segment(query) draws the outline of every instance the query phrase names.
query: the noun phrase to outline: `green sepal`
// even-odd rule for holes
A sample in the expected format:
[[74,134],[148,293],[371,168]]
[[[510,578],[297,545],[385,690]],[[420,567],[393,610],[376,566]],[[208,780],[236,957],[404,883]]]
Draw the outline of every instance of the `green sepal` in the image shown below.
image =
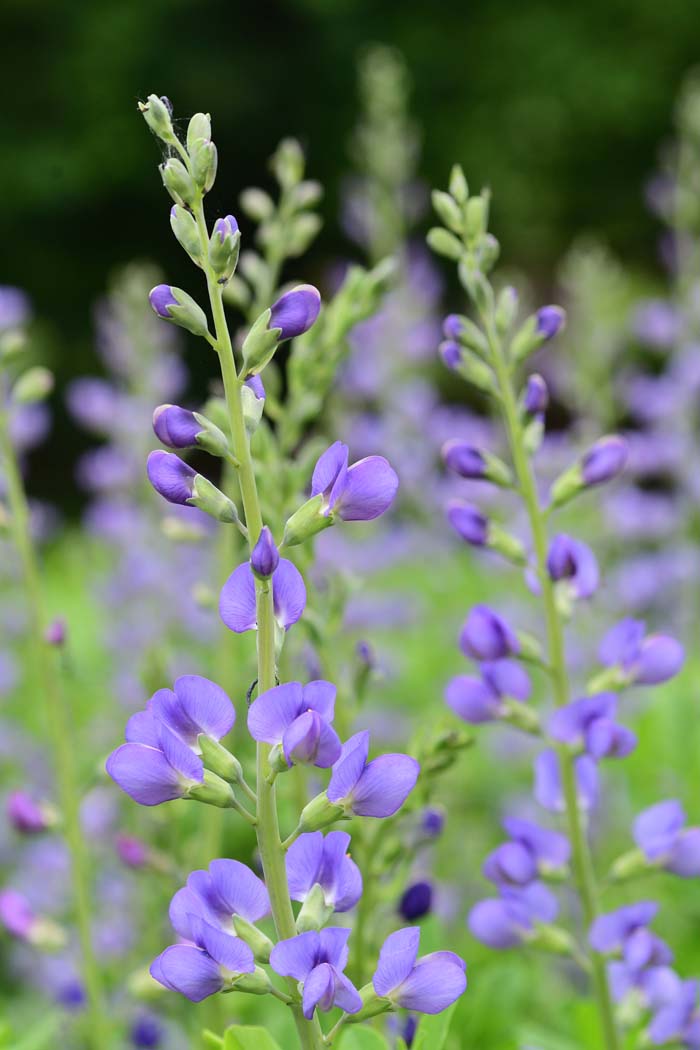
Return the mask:
[[170,157],[167,161],[160,165],[160,172],[165,187],[177,205],[192,207],[198,195],[197,188],[193,179],[182,161],[174,157]]
[[205,769],[203,782],[192,785],[189,789],[185,797],[197,801],[220,808],[234,808],[237,804],[231,786],[210,770]]
[[207,734],[201,733],[198,737],[198,745],[201,752],[201,756],[206,768],[228,783],[233,785],[241,783],[243,772],[240,762],[220,742],[215,740]]
[[469,197],[468,190],[468,185],[462,167],[458,164],[454,164],[451,170],[449,182],[449,192],[458,204],[465,205]]
[[187,500],[188,504],[196,507],[223,523],[232,524],[237,524],[240,520],[234,503],[210,481],[201,474],[197,474],[193,484],[193,495]]
[[250,329],[243,343],[242,349],[243,365],[243,372],[245,376],[257,374],[261,372],[273,357],[277,349],[281,332],[279,328],[269,329],[269,324],[271,317],[271,309],[268,309],[259,316]]
[[371,982],[359,989],[359,994],[363,1004],[360,1010],[348,1017],[345,1023],[349,1025],[361,1022],[384,1013],[395,1010],[395,1006],[388,998],[378,996],[375,991]]
[[215,229],[210,236],[208,255],[210,264],[217,278],[218,283],[222,284],[228,282],[234,274],[238,262],[241,239],[240,231],[236,230],[233,234],[227,234],[222,241],[219,233]]
[[252,923],[238,915],[234,915],[233,920],[234,928],[238,936],[250,946],[257,962],[268,963],[270,954],[274,946],[272,941]]
[[469,198],[465,206],[465,231],[468,241],[475,242],[486,233],[488,225],[488,216],[489,204],[487,194],[483,194]]
[[571,934],[565,928],[552,924],[536,924],[534,931],[527,938],[528,945],[553,954],[573,956],[577,954],[576,944]]
[[138,107],[147,124],[156,135],[164,142],[171,144],[175,142],[175,136],[170,112],[167,106],[159,96],[151,93],[145,103],[139,102]]
[[522,731],[534,735],[539,735],[541,732],[541,725],[539,716],[536,710],[525,703],[514,700],[506,699],[504,702],[505,711],[502,717],[505,722]]
[[198,140],[202,139],[207,140],[211,139],[211,119],[209,114],[201,113],[196,113],[191,118],[188,124],[186,143],[188,152],[191,153],[194,149]]
[[307,896],[297,917],[296,926],[299,933],[319,930],[326,924],[333,913],[333,907],[326,904],[324,892],[320,884],[316,883]]
[[201,138],[194,141],[190,150],[190,162],[193,180],[199,190],[203,193],[209,192],[215,181],[217,171],[218,155],[216,145],[209,139]]
[[639,849],[634,849],[623,854],[614,861],[610,869],[609,878],[616,883],[627,881],[646,874],[655,867],[650,864],[643,852]]
[[257,966],[252,974],[244,974],[234,980],[230,989],[224,989],[224,991],[237,991],[255,995],[264,995],[269,993],[272,989],[272,985],[269,977],[266,971]]
[[461,234],[464,230],[464,221],[463,210],[450,194],[437,189],[432,191],[431,197],[433,208],[447,228],[456,234]]
[[324,495],[320,493],[305,502],[286,522],[282,542],[284,546],[289,547],[302,543],[334,523],[332,513],[326,515],[322,511],[324,504]]
[[433,227],[428,232],[426,239],[429,247],[437,254],[455,261],[461,258],[464,251],[464,247],[461,241],[453,234],[443,227]]
[[24,405],[43,401],[53,391],[54,377],[50,370],[41,366],[34,366],[25,371],[15,382],[11,392],[12,399],[15,404]]
[[163,318],[189,331],[193,334],[204,338],[208,337],[208,325],[206,316],[203,310],[190,295],[180,288],[171,287],[172,294],[176,300],[177,305],[169,305],[167,308],[168,318]]
[[515,334],[510,344],[509,351],[510,360],[514,364],[520,364],[532,353],[544,344],[546,340],[545,335],[537,330],[537,314],[533,314],[528,317]]
[[487,547],[500,555],[508,561],[518,566],[526,566],[528,559],[526,550],[521,542],[496,523],[490,520],[488,527],[486,542]]
[[550,491],[550,503],[552,508],[558,508],[566,504],[583,490],[584,486],[584,482],[580,464],[575,464],[558,477],[553,484]]
[[344,816],[345,812],[343,806],[331,802],[324,791],[312,799],[304,808],[300,816],[298,828],[299,833],[320,830]]
[[202,429],[196,436],[197,445],[211,454],[221,458],[228,458],[232,455],[229,443],[224,432],[205,415],[195,412],[194,416],[197,422],[201,425]]
[[176,204],[170,214],[170,223],[172,231],[178,242],[195,264],[201,267],[202,254],[199,233],[196,222],[191,212],[181,204]]
[[510,285],[503,288],[496,298],[495,322],[498,333],[502,336],[506,335],[515,321],[517,315],[519,299],[516,289]]
[[484,393],[493,394],[497,387],[494,375],[490,367],[483,361],[472,353],[465,351],[462,356],[462,360],[454,370],[468,382]]
[[246,430],[250,436],[256,432],[261,421],[265,407],[266,402],[266,398],[258,398],[253,390],[249,387],[243,384],[240,390],[242,406],[242,411]]

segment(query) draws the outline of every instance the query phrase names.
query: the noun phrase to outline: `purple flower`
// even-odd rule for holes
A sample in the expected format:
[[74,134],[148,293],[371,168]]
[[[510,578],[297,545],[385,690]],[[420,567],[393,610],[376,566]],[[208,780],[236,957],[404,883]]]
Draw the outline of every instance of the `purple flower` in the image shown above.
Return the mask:
[[451,526],[465,542],[475,546],[482,546],[487,543],[489,532],[489,520],[477,507],[464,501],[458,500],[451,500],[447,508],[447,518]]
[[[257,628],[255,579],[250,563],[246,562],[237,567],[223,586],[220,596],[219,611],[222,620],[229,630],[240,633]],[[273,598],[275,617],[280,627],[286,631],[301,618],[306,604],[306,589],[300,572],[289,560],[281,558],[272,576]]]
[[470,479],[483,479],[486,471],[486,460],[484,454],[476,447],[468,442],[457,439],[451,439],[443,445],[441,454],[444,462],[447,467],[462,477]]
[[561,329],[565,321],[566,316],[565,312],[561,307],[554,305],[548,305],[540,308],[535,315],[537,333],[545,340],[553,338]]
[[330,927],[317,932],[309,931],[287,940],[280,941],[273,949],[270,956],[270,965],[280,976],[291,977],[303,984],[302,1003],[304,1017],[311,1019],[316,1008],[325,1012],[337,1005],[347,1013],[356,1013],[362,1008],[362,1001],[356,989],[343,972],[348,960],[347,942],[350,930]]
[[197,473],[175,454],[157,450],[150,453],[147,460],[147,474],[150,482],[154,489],[169,502],[180,505],[187,505],[193,494],[194,483]]
[[417,921],[430,913],[433,899],[433,885],[424,879],[408,886],[399,900],[398,911],[402,918],[409,922]]
[[397,475],[386,459],[380,456],[369,456],[348,467],[348,447],[337,440],[321,455],[313,471],[311,496],[323,495],[323,514],[349,521],[376,519],[392,505],[399,483]]
[[327,791],[329,801],[343,806],[347,811],[356,815],[381,818],[391,816],[401,807],[415,785],[420,771],[419,762],[404,754],[384,754],[368,762],[369,732],[358,732],[343,745],[341,756],[335,764]]
[[589,487],[609,481],[622,472],[627,461],[628,449],[627,443],[620,435],[610,435],[601,438],[593,444],[583,457],[581,463],[582,478],[584,485]]
[[664,966],[672,961],[672,954],[663,941],[647,929],[658,910],[658,903],[651,901],[642,901],[599,916],[593,922],[589,931],[589,942],[596,951],[606,954],[620,952],[628,969],[634,974],[651,966]]
[[279,564],[279,554],[271,532],[268,526],[263,526],[257,541],[252,551],[250,562],[254,573],[261,578],[268,578],[274,573]]
[[680,670],[684,661],[684,650],[680,643],[672,637],[664,635],[645,635],[645,625],[643,621],[628,618],[621,621],[608,631],[601,642],[598,655],[602,664],[612,667],[617,666],[621,667],[625,674],[629,683],[635,683],[652,685],[661,683],[675,676]]
[[679,801],[668,800],[659,803],[643,811],[635,820],[633,831],[634,840],[649,862],[682,877],[694,877],[700,875],[700,828],[694,827],[686,828],[686,815]]
[[553,712],[547,726],[549,735],[556,741],[584,750],[595,759],[607,757],[625,757],[635,748],[637,741],[635,734],[630,730],[615,722],[616,704],[616,694],[606,692],[579,699]]
[[253,973],[256,969],[252,949],[242,940],[211,925],[197,915],[189,915],[189,927],[193,944],[177,944],[167,948],[151,963],[150,972],[153,978],[169,990],[178,992],[193,1002],[199,1002],[233,984],[243,974]]
[[143,1050],[160,1047],[166,1035],[164,1028],[158,1017],[151,1013],[141,1012],[131,1024],[130,1035],[132,1045]]
[[253,392],[257,400],[265,400],[265,390],[261,376],[257,374],[248,377],[243,384]]
[[459,344],[452,340],[446,340],[440,343],[438,350],[442,361],[449,370],[454,371],[462,361],[462,350]]
[[286,856],[286,866],[290,898],[303,903],[315,885],[320,885],[326,906],[336,912],[346,912],[356,905],[362,894],[362,877],[359,869],[347,853],[351,837],[345,832],[333,831],[325,836],[319,831],[303,834],[290,846]]
[[227,215],[226,217],[217,219],[214,225],[214,232],[219,235],[220,242],[223,244],[227,236],[233,236],[239,229],[236,218],[232,215]]
[[690,1050],[696,1050],[700,1045],[700,1015],[698,1011],[698,999],[700,984],[697,980],[682,981],[671,1001],[660,1008],[653,1018],[648,1029],[648,1036],[652,1045],[665,1045],[679,1041]]
[[516,818],[506,818],[504,826],[512,841],[502,844],[486,858],[483,870],[485,877],[497,884],[524,886],[533,882],[541,875],[560,870],[568,863],[570,852],[570,843],[564,835],[525,820]]
[[517,654],[520,650],[520,644],[517,637],[502,617],[485,605],[479,604],[471,609],[460,634],[460,647],[465,654],[475,660],[484,660],[489,661],[500,660],[508,656]]
[[0,331],[23,326],[29,321],[31,313],[30,300],[21,289],[3,284],[0,288]]
[[650,346],[661,349],[671,348],[678,338],[681,329],[679,313],[671,303],[656,299],[647,301],[639,306],[633,319],[633,330],[638,339]]
[[228,934],[234,934],[234,917],[238,916],[250,923],[256,923],[270,913],[270,902],[265,884],[246,865],[231,859],[217,859],[210,863],[208,870],[197,870],[190,874],[184,887],[177,891],[172,898],[169,910],[170,921],[176,932],[185,940],[197,941],[192,923],[193,918],[206,921],[212,927]]
[[14,937],[18,939],[28,941],[32,940],[39,921],[26,897],[22,893],[9,888],[0,890],[0,924]]
[[408,927],[389,934],[381,949],[377,968],[372,979],[375,992],[379,997],[388,999],[396,1006],[421,1013],[436,1014],[447,1008],[461,996],[467,985],[465,962],[453,952],[441,951],[418,958],[420,931],[418,927]]
[[296,287],[283,295],[273,304],[268,329],[280,329],[280,341],[297,337],[310,329],[316,321],[320,310],[321,300],[320,294],[316,288],[307,284]]
[[530,697],[531,685],[529,677],[524,669],[516,661],[506,660],[493,661],[480,664],[481,677],[462,675],[456,676],[448,683],[445,693],[445,701],[459,717],[472,724],[478,724],[496,720],[507,714],[507,699],[525,701]]
[[175,405],[164,404],[157,407],[153,414],[153,428],[156,435],[163,444],[171,448],[180,449],[191,447],[197,444],[197,435],[202,432],[203,427],[196,419],[193,412]]
[[334,716],[336,689],[330,682],[319,680],[303,685],[298,682],[282,684],[262,693],[251,705],[248,712],[248,728],[254,740],[265,742],[280,748],[288,766],[295,764],[311,764],[323,768],[330,768],[341,755],[341,743],[331,724]]
[[501,887],[501,896],[478,902],[470,912],[468,923],[470,931],[479,941],[495,949],[506,949],[520,945],[534,935],[536,922],[551,923],[556,917],[558,910],[557,898],[540,882],[534,882],[524,887]]
[[541,375],[535,373],[528,376],[523,398],[523,408],[526,414],[530,416],[539,416],[543,414],[548,406],[549,398],[548,389],[545,381]]
[[67,628],[65,620],[58,618],[55,619],[47,626],[44,637],[47,644],[58,647],[65,645],[67,634]]
[[[535,761],[535,785],[534,792],[536,800],[543,808],[555,812],[564,812],[565,806],[558,754],[552,750],[545,750],[538,755]],[[581,809],[590,809],[595,805],[598,795],[598,776],[594,760],[587,755],[582,755],[574,760],[578,800]]]
[[443,322],[442,329],[445,339],[457,341],[462,333],[464,328],[463,319],[459,314],[451,314],[446,316]]
[[556,582],[566,580],[571,595],[579,600],[591,597],[597,588],[599,581],[599,572],[595,555],[587,545],[565,534],[558,534],[551,541],[547,559],[547,570],[552,580]]
[[152,308],[157,315],[165,319],[171,319],[170,308],[179,304],[173,293],[171,286],[162,284],[153,288],[149,294],[149,301]]
[[139,869],[145,867],[150,858],[150,851],[147,845],[140,839],[134,836],[121,833],[115,837],[115,849],[118,856],[124,865],[130,868]]
[[6,813],[9,821],[16,830],[27,835],[41,832],[47,829],[51,823],[47,818],[47,813],[44,807],[34,801],[32,797],[22,790],[14,790],[8,797],[6,805]]
[[205,678],[192,675],[177,678],[173,690],[163,689],[157,691],[149,701],[145,710],[132,716],[127,723],[125,735],[127,743],[116,749],[107,759],[106,770],[115,782],[138,803],[150,806],[185,796],[192,787],[203,782],[204,770],[197,743],[199,735],[203,733],[218,741],[229,732],[235,722],[235,712],[230,700],[219,686]]

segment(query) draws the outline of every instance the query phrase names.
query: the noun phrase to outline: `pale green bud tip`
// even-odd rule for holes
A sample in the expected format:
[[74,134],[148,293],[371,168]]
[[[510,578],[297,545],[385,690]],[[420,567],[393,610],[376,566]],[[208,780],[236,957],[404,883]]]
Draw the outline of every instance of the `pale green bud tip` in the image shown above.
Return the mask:
[[52,373],[46,368],[38,366],[29,369],[19,377],[14,386],[12,396],[15,403],[20,404],[27,404],[42,401],[51,393],[54,385],[54,378]]
[[170,142],[174,136],[172,121],[172,105],[169,99],[165,96],[160,97],[154,94],[150,94],[145,103],[139,102],[139,109],[150,128],[160,137]]

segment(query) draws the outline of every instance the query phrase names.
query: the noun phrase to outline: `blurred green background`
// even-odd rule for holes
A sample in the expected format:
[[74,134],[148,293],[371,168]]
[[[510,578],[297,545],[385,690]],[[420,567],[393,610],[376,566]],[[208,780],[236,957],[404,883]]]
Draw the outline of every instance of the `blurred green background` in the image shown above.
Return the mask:
[[[0,82],[4,104],[0,185],[3,203],[0,281],[26,287],[33,297],[60,390],[71,376],[95,369],[91,310],[115,266],[136,257],[150,257],[164,265],[173,284],[192,282],[187,260],[173,248],[167,217],[169,202],[156,174],[157,152],[136,113],[136,101],[153,91],[170,95],[181,115],[203,108],[213,112],[223,174],[210,201],[213,212],[234,210],[240,189],[264,176],[266,159],[283,134],[297,134],[308,149],[310,174],[324,182],[326,228],[304,275],[323,283],[323,263],[351,251],[338,226],[339,187],[349,165],[347,141],[357,117],[356,63],[363,45],[374,40],[392,44],[404,53],[413,79],[412,110],[424,134],[421,173],[427,184],[444,183],[452,161],[460,158],[473,182],[488,181],[497,191],[494,224],[502,234],[505,261],[524,262],[546,288],[557,261],[576,234],[586,230],[603,236],[624,259],[642,267],[654,265],[655,224],[644,208],[643,188],[671,126],[674,99],[684,73],[700,56],[700,23],[696,5],[685,0],[589,0],[584,4],[562,4],[553,0],[443,0],[439,5],[378,3],[371,0],[290,0],[254,5],[211,0],[4,0],[0,22]],[[55,458],[50,471],[34,464],[37,491],[70,508],[78,497],[69,479],[75,455],[86,439],[71,428],[58,399]]]

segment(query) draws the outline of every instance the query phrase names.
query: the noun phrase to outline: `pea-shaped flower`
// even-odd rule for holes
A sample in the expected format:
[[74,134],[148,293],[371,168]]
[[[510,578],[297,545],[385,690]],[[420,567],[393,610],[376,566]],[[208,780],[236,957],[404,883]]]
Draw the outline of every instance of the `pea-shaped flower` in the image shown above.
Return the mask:
[[426,1014],[437,1014],[447,1008],[461,996],[467,985],[466,965],[460,957],[450,951],[440,951],[418,958],[420,931],[419,927],[407,927],[391,934],[385,941],[380,953],[377,969],[372,979],[374,990],[379,997],[387,999],[395,1006]]
[[523,886],[532,883],[541,875],[560,870],[569,862],[570,846],[568,839],[560,833],[519,818],[508,818],[502,823],[512,840],[502,844],[487,857],[483,869],[485,876],[496,884]]
[[328,927],[320,931],[307,931],[293,938],[281,941],[272,949],[269,962],[273,970],[282,976],[295,978],[302,986],[302,1005],[304,1016],[310,1020],[317,1008],[324,1012],[337,1005],[347,1013],[356,1013],[362,1008],[362,1001],[355,987],[343,972],[348,960],[347,941],[350,933],[349,929]]
[[[565,802],[562,784],[559,757],[554,750],[544,750],[535,759],[535,782],[534,793],[536,801],[545,809],[555,812],[565,812]],[[575,759],[575,774],[579,805],[586,810],[593,808],[598,798],[599,783],[596,765],[593,759],[585,754]]]
[[596,951],[607,954],[620,952],[628,968],[634,971],[639,971],[651,965],[665,965],[672,961],[672,955],[666,944],[647,928],[658,911],[658,903],[651,901],[641,901],[598,916],[591,925],[589,932],[589,942]]
[[479,724],[505,718],[509,712],[509,700],[524,702],[530,697],[531,685],[527,672],[515,661],[502,659],[495,661],[482,663],[479,668],[481,676],[459,675],[450,680],[445,691],[445,701],[459,717],[472,724]]
[[304,903],[316,884],[322,889],[324,905],[332,912],[344,912],[353,908],[362,895],[362,877],[359,869],[349,855],[350,835],[345,832],[333,831],[324,836],[321,831],[303,834],[290,846],[286,856],[286,866],[289,889],[291,899]]
[[252,703],[248,712],[248,729],[254,739],[279,747],[287,765],[309,764],[324,768],[331,767],[341,754],[340,740],[332,726],[336,692],[335,685],[319,679],[304,686],[300,682],[284,683],[263,693]]
[[602,664],[609,667],[619,667],[627,683],[655,685],[674,677],[680,670],[684,661],[684,649],[676,639],[665,635],[646,635],[644,621],[626,618],[610,629],[601,642],[598,655]]
[[371,520],[380,516],[391,506],[398,488],[398,476],[385,458],[380,456],[369,456],[349,466],[349,449],[342,442],[336,441],[321,455],[313,471],[311,497],[323,495],[322,514],[327,517],[337,517],[346,521]]
[[485,605],[479,603],[471,609],[460,634],[460,647],[465,654],[473,659],[483,661],[496,661],[520,652],[520,643],[515,633],[501,616]]
[[403,804],[415,785],[420,771],[419,763],[411,757],[404,754],[384,754],[368,762],[369,744],[369,733],[365,731],[356,734],[343,745],[341,756],[335,764],[327,790],[327,796],[330,802],[342,806],[348,814],[380,818],[392,816]]
[[204,769],[197,742],[201,733],[218,741],[229,732],[235,722],[235,711],[226,693],[216,684],[203,677],[191,675],[176,679],[173,690],[163,689],[156,692],[144,710],[132,716],[126,725],[126,741],[109,756],[106,763],[107,772],[123,791],[140,804],[152,806],[184,796],[204,780]]
[[555,583],[566,584],[569,595],[575,599],[585,599],[591,597],[596,591],[599,581],[599,573],[597,561],[593,552],[587,545],[565,534],[559,534],[552,539],[546,562],[548,574]]
[[682,877],[695,877],[700,875],[700,827],[686,827],[687,818],[682,805],[676,800],[665,800],[643,811],[635,820],[633,832],[635,842],[642,851],[649,863]]
[[549,734],[554,740],[585,751],[595,759],[610,757],[625,757],[635,748],[637,741],[635,734],[625,726],[616,723],[615,718],[617,700],[614,693],[603,692],[590,697],[584,697],[556,710],[550,717],[547,726]]
[[184,887],[177,891],[170,902],[169,916],[173,928],[184,939],[192,941],[196,939],[192,927],[192,917],[198,917],[227,933],[234,933],[234,918],[238,916],[250,923],[255,923],[266,916],[270,909],[269,897],[264,883],[246,865],[231,859],[218,859],[211,862],[207,870],[197,870],[190,874]]
[[558,901],[547,887],[538,882],[534,882],[524,887],[501,887],[501,897],[488,899],[478,902],[470,912],[468,923],[470,931],[478,940],[492,948],[499,950],[515,947],[533,938],[537,923],[552,923],[558,914]]
[[244,941],[215,927],[196,915],[191,915],[190,920],[190,930],[194,943],[173,945],[165,949],[151,964],[150,972],[154,979],[168,989],[178,992],[193,1002],[198,1002],[234,984],[242,975],[255,973],[255,962],[253,952]]
[[[255,577],[250,563],[246,562],[237,567],[225,583],[220,593],[219,612],[222,620],[229,629],[239,634],[257,628]],[[291,561],[281,557],[271,576],[275,618],[281,630],[287,630],[301,619],[306,603],[306,589],[300,572]]]

